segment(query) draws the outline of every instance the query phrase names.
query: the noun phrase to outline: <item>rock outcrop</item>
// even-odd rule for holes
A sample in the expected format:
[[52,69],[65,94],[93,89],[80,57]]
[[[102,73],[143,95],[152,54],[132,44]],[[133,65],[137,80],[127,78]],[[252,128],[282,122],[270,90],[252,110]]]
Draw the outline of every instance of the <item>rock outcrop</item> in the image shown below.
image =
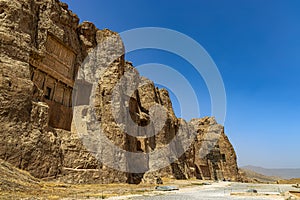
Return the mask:
[[0,180],[0,198],[2,199],[9,198],[7,194],[8,193],[12,194],[16,192],[28,192],[34,190],[39,190],[41,189],[40,180],[31,176],[30,175],[29,173],[16,168],[10,164],[0,159],[0,171],[1,175]]
[[[213,117],[192,120],[188,122],[175,116],[167,90],[156,88],[151,81],[139,75],[130,62],[124,60],[124,47],[118,34],[109,30],[99,30],[90,22],[79,23],[78,17],[68,9],[67,5],[57,0],[0,0],[0,100],[0,132],[2,140],[0,142],[0,158],[21,169],[28,171],[37,178],[54,179],[66,182],[87,183],[97,183],[126,182],[132,183],[160,181],[160,177],[171,177],[179,179],[186,179],[194,177],[201,179],[222,180],[239,180],[235,151],[224,133],[223,127],[216,122]],[[74,123],[72,105],[79,107],[79,118],[85,118],[92,133],[95,133],[92,122],[98,122],[106,138],[120,149],[141,155],[138,159],[131,159],[125,155],[117,153],[104,146],[99,144],[98,135],[87,135]],[[171,147],[163,155],[165,159],[153,159],[153,155],[167,145]],[[108,157],[118,167],[107,166],[100,161]],[[102,75],[97,83],[91,83],[98,72]],[[95,47],[102,46],[91,56]],[[90,101],[94,102],[94,108],[89,107]],[[159,113],[155,107],[164,111]],[[87,138],[91,139],[86,144]]]

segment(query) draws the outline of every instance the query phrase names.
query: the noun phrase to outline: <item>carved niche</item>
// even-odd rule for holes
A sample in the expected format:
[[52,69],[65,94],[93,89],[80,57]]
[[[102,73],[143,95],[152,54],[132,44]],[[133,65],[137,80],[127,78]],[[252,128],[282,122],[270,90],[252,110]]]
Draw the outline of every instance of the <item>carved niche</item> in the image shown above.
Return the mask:
[[[49,34],[45,45],[46,49],[46,56],[43,58],[42,63],[49,68],[63,76],[65,78],[73,80],[74,70],[74,61],[76,56],[74,52]],[[55,74],[49,74],[55,77]]]
[[74,80],[74,73],[75,75],[74,66],[76,56],[75,52],[65,44],[63,43],[50,33],[49,32],[45,44],[45,49],[44,53],[34,52],[30,58],[30,64],[32,68],[32,74],[31,79],[38,88],[43,91],[43,97],[41,100],[47,103],[49,107],[49,124],[51,127],[64,129],[66,130],[70,130],[72,119],[72,95]]

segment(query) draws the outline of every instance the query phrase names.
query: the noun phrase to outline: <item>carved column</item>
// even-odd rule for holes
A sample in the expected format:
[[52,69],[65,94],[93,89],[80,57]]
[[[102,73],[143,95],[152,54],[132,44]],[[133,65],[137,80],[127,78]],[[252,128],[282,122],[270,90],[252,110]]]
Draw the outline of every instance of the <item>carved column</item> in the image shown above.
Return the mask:
[[54,85],[54,86],[52,94],[52,98],[50,98],[50,99],[55,101],[55,97],[56,89],[58,81],[56,79]]

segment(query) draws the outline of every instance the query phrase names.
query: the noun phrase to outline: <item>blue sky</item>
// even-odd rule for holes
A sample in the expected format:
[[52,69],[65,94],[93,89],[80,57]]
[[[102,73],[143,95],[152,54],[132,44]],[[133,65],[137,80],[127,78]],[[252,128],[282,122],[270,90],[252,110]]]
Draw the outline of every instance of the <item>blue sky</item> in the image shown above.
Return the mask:
[[[300,133],[298,126],[300,118],[300,95],[299,91],[300,79],[300,1],[294,0],[285,1],[269,0],[230,0],[226,1],[220,0],[205,1],[199,0],[188,1],[146,0],[117,1],[87,0],[83,2],[79,1],[64,0],[82,21],[91,21],[100,29],[107,28],[119,32],[141,27],[162,27],[172,29],[183,33],[194,39],[205,48],[216,64],[222,76],[225,86],[227,98],[227,115],[225,123],[225,130],[236,150],[239,165],[243,166],[248,164],[272,168],[300,168],[300,163],[299,149]],[[171,66],[184,74],[191,83],[197,94],[200,104],[201,116],[210,115],[210,99],[206,86],[201,77],[196,75],[188,62],[177,56],[167,52],[147,49],[133,52],[125,57],[136,66],[147,63],[159,63]],[[179,115],[179,105],[173,95],[175,112]],[[196,117],[192,112],[190,118]]]

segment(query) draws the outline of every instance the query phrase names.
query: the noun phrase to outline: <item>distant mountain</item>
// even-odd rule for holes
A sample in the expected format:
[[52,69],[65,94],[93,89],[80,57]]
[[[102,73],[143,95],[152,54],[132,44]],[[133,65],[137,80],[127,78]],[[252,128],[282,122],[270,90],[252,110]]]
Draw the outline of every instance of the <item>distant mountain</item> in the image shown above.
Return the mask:
[[298,169],[270,169],[254,166],[249,165],[247,166],[241,167],[241,169],[245,169],[250,170],[257,173],[267,176],[278,177],[285,179],[300,178],[300,168]]
[[278,180],[282,179],[282,178],[270,176],[266,176],[255,172],[251,170],[243,168],[239,168],[241,169],[239,171],[243,181],[245,182],[262,183],[277,183]]

